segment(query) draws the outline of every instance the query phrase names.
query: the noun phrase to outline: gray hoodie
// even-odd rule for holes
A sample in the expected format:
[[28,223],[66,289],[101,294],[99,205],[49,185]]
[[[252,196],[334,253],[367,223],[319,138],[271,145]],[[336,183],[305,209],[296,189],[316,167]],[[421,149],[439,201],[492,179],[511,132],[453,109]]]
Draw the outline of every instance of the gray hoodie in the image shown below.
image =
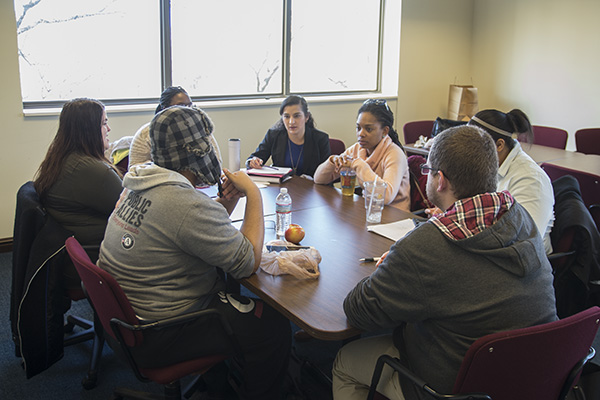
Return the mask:
[[[364,279],[349,293],[344,303],[344,309],[352,325],[364,330],[398,327],[403,321],[407,323],[404,333],[408,361],[414,372],[437,390],[450,394],[463,358],[469,346],[478,338],[490,333],[535,325],[556,320],[556,315],[552,269],[546,257],[542,240],[534,226],[534,222],[522,206],[516,202],[495,224],[472,237],[456,241],[448,238],[432,223],[424,223],[393,245],[387,258],[371,276]],[[398,347],[402,337],[402,329],[395,329],[394,341]]]
[[117,205],[110,217],[101,247],[98,265],[113,275],[125,292],[137,314],[148,319],[165,317],[205,308],[213,295],[224,288],[224,283],[217,274],[217,267],[237,278],[249,276],[253,271],[254,257],[252,244],[231,223],[228,213],[222,205],[195,189],[185,177],[178,173],[152,164],[134,166],[124,177],[123,184],[125,188]]

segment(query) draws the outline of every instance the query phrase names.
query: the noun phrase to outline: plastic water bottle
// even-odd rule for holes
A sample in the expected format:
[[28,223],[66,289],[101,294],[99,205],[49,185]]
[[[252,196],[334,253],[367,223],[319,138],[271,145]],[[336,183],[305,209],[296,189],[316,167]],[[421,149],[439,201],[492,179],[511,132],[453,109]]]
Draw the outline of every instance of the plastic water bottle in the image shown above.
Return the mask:
[[276,235],[281,237],[285,235],[285,232],[288,228],[291,222],[291,209],[292,201],[287,189],[288,188],[281,188],[279,193],[276,198]]

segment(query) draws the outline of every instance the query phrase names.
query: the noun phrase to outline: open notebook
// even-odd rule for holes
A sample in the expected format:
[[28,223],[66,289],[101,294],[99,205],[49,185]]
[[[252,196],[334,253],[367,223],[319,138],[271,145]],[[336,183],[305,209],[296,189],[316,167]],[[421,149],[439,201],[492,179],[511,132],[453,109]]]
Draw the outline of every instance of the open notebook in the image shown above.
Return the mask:
[[246,173],[251,177],[253,181],[258,182],[282,183],[291,178],[293,172],[292,168],[287,167],[265,166],[261,167],[263,168],[256,168],[246,169]]

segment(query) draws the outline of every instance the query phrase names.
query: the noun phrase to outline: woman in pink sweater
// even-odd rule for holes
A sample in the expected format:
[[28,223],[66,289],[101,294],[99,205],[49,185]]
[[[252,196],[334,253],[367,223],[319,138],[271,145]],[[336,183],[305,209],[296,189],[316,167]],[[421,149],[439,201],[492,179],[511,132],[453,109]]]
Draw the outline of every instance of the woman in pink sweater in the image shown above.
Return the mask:
[[346,149],[344,153],[336,156],[331,156],[318,167],[313,178],[316,184],[328,184],[340,177],[339,171],[344,166],[348,166],[355,170],[359,184],[363,187],[363,182],[375,180],[376,176],[387,183],[385,203],[394,207],[410,211],[410,182],[407,158],[399,141],[397,132],[393,128],[394,119],[393,114],[385,100],[378,100],[370,99],[365,101],[359,110],[356,126],[356,133],[358,142]]

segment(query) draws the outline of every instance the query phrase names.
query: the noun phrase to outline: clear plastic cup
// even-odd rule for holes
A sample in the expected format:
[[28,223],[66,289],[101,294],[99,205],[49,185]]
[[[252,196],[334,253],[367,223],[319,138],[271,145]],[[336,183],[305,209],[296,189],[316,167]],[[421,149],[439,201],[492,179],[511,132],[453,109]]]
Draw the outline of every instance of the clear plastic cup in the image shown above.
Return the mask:
[[369,223],[380,223],[381,219],[382,211],[384,207],[384,202],[387,185],[384,181],[378,180],[372,181],[364,182],[363,195],[365,199],[366,217],[366,221]]

